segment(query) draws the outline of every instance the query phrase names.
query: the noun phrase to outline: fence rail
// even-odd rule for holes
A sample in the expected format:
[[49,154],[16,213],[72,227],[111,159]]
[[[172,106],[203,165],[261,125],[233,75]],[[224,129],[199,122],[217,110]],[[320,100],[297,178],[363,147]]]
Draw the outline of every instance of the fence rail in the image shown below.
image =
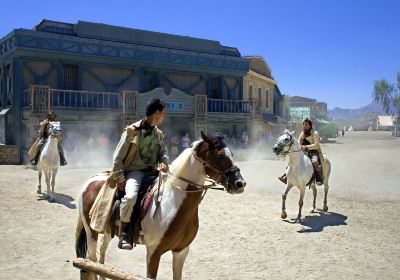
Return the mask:
[[208,112],[212,112],[231,113],[251,113],[252,111],[252,103],[247,101],[237,100],[214,99],[208,99]]
[[[122,93],[110,92],[102,92],[82,91],[55,89],[51,89],[47,86],[33,85],[30,88],[22,92],[21,105],[23,107],[30,107],[34,106],[33,111],[38,111],[37,106],[42,111],[49,107],[79,108],[102,109],[122,110],[124,106],[129,109],[130,104],[123,104],[124,95]],[[239,100],[213,99],[207,99],[207,112],[214,113],[233,113],[252,114],[257,113],[257,107],[255,102]],[[134,102],[133,98],[132,100],[127,100]]]
[[[50,97],[50,107],[62,107],[81,108],[104,109],[121,109],[122,105],[121,94],[112,92],[100,92],[80,91],[66,90],[54,89],[50,89],[49,99]],[[30,89],[25,90],[22,92],[21,105],[23,107],[27,107],[32,106],[33,99],[33,95],[37,95],[37,91],[35,85]]]
[[51,102],[51,106],[60,107],[86,108],[109,109],[118,109],[122,108],[121,99],[121,93],[105,92],[74,91],[68,90],[50,89]]

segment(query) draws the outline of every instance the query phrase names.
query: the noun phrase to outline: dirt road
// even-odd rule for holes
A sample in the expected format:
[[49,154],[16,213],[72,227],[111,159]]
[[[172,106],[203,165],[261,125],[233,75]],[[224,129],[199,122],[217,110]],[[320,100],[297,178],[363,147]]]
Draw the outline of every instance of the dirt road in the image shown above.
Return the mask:
[[[331,188],[328,199],[329,212],[311,214],[312,191],[306,191],[302,224],[292,224],[291,219],[297,216],[298,189],[293,189],[287,199],[288,221],[280,220],[281,197],[284,187],[276,178],[284,169],[286,162],[276,159],[238,162],[248,186],[242,195],[231,195],[217,191],[208,193],[200,208],[200,231],[192,245],[184,269],[184,279],[388,279],[398,279],[398,267],[400,263],[400,170],[399,166],[400,152],[400,139],[394,138],[383,132],[351,132],[340,138],[338,144],[324,144],[323,149],[332,162]],[[0,166],[0,212],[0,279],[79,279],[79,273],[70,262],[74,257],[74,228],[77,215],[75,199],[82,183],[90,176],[104,169],[89,169],[61,168],[56,185],[57,201],[51,204],[36,194],[37,173],[22,166]],[[106,263],[145,276],[145,250],[143,246],[137,247],[132,251],[121,251],[116,248],[116,240],[112,240]],[[159,271],[159,279],[172,279],[171,254],[165,254],[162,259]],[[318,189],[317,207],[322,208],[323,188]],[[260,153],[272,153],[268,149]]]

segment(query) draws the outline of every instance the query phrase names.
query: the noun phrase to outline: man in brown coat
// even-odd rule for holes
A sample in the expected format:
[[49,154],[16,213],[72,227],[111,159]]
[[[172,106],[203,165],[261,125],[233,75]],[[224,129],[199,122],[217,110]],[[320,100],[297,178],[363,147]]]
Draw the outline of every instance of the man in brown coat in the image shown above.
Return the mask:
[[125,195],[121,200],[120,209],[120,217],[121,223],[119,248],[124,249],[132,249],[132,245],[129,240],[128,235],[128,227],[133,209],[136,202],[139,190],[146,176],[152,174],[157,167],[164,172],[168,172],[168,161],[167,150],[163,141],[164,136],[161,130],[156,127],[164,121],[164,111],[165,105],[158,99],[153,99],[148,104],[146,110],[146,118],[143,119],[127,127],[123,133],[113,155],[113,164],[112,171],[114,177],[122,178],[119,183],[123,184],[126,180]]

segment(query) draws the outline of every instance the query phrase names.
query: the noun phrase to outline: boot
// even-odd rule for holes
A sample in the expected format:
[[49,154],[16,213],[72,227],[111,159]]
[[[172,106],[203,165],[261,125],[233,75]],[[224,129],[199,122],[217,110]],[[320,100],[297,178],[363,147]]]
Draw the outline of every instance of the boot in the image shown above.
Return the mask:
[[282,176],[278,177],[278,178],[282,183],[287,184],[287,177],[285,172]]
[[64,166],[67,165],[67,161],[65,159],[63,152],[59,152],[60,158],[60,166]]
[[120,231],[120,237],[118,246],[120,249],[131,250],[133,247],[129,239],[128,233],[129,227],[129,223],[125,223],[121,222]]
[[320,186],[323,184],[323,181],[320,175],[317,174],[316,177],[316,183],[319,187]]
[[322,173],[321,168],[318,169],[320,170],[315,170],[316,178],[316,183],[319,187],[320,186],[323,184],[323,177],[321,173]]
[[36,152],[35,157],[34,155],[33,159],[30,160],[30,163],[35,166],[39,163],[38,162],[40,154],[40,150],[38,149]]

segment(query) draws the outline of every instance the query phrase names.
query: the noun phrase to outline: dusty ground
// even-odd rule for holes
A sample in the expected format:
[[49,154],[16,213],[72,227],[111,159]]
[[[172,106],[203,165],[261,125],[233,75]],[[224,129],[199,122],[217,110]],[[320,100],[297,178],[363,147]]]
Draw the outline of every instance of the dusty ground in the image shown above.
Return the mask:
[[[312,214],[307,211],[311,207],[312,191],[306,191],[304,218],[301,224],[290,223],[297,213],[298,190],[293,188],[287,199],[288,221],[280,220],[281,196],[284,186],[275,179],[284,169],[286,162],[279,160],[242,161],[238,163],[248,184],[246,192],[235,196],[216,191],[208,194],[200,207],[200,231],[192,245],[184,270],[184,279],[392,279],[398,279],[398,267],[400,263],[400,202],[400,169],[398,165],[400,157],[400,139],[392,138],[386,133],[371,133],[356,132],[346,134],[344,138],[340,138],[340,144],[324,144],[323,148],[331,160],[333,165],[328,202],[330,212]],[[102,169],[84,169],[62,168],[57,178],[57,201],[51,204],[36,194],[36,172],[21,166],[0,166],[0,213],[0,279],[79,279],[78,270],[74,269],[69,261],[74,258],[74,228],[77,212],[74,200],[82,183],[89,177]],[[115,240],[110,245],[107,262],[120,268],[140,274],[145,276],[145,249],[139,246],[132,251],[118,251]],[[170,253],[162,258],[158,279],[172,279]],[[322,207],[322,187],[318,194],[318,207]]]

